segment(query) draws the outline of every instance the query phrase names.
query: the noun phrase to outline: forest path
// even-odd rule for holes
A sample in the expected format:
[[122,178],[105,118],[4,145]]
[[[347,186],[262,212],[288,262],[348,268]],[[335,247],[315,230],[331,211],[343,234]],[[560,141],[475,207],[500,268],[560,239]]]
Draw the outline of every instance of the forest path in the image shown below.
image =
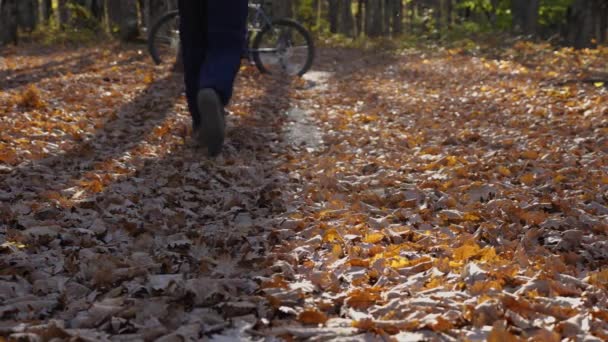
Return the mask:
[[321,49],[314,72],[303,79],[287,80],[264,76],[248,65],[242,69],[230,109],[226,147],[219,159],[209,159],[192,145],[181,77],[151,64],[140,48],[112,45],[66,50],[19,48],[6,53],[0,63],[0,336],[37,336],[43,339],[81,337],[86,340],[258,340],[262,339],[371,340],[510,340],[516,337],[549,341],[569,337],[601,340],[608,337],[608,138],[608,97],[602,84],[559,82],[586,77],[579,71],[602,67],[608,51],[554,51],[545,46],[523,43],[485,55],[479,50],[445,49],[394,52],[366,52],[354,49]]

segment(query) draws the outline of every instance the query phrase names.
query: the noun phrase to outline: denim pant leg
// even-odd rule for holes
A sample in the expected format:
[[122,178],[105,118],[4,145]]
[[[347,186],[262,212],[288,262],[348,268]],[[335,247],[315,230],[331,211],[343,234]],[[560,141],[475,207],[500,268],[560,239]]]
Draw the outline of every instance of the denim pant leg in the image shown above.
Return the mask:
[[212,88],[216,90],[225,106],[232,98],[234,81],[239,69],[246,38],[248,7],[248,0],[207,0],[207,31],[205,55],[205,60],[200,71],[200,88]]
[[238,72],[246,38],[247,17],[248,9],[248,0],[179,0],[180,24],[180,31],[182,44],[184,67],[187,100],[195,128],[200,124],[196,98],[199,90],[205,88],[211,88],[217,91],[224,105],[228,104],[232,96],[235,77]]
[[199,77],[202,65],[205,58],[206,33],[206,4],[206,0],[179,0],[178,5],[180,16],[180,34],[182,49],[184,68],[184,75],[187,101],[190,112],[192,116],[194,127],[198,127],[200,123],[196,100],[200,82]]

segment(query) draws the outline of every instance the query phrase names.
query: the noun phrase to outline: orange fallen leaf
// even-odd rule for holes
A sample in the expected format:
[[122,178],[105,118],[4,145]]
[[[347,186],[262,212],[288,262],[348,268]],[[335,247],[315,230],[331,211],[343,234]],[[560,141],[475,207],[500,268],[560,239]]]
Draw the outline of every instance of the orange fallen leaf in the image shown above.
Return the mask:
[[324,324],[328,319],[328,317],[323,313],[315,309],[308,309],[303,311],[299,314],[297,319],[301,323],[311,325]]
[[375,304],[380,299],[380,295],[376,292],[370,289],[363,289],[359,288],[350,292],[346,300],[346,304],[353,308],[364,309],[369,307]]

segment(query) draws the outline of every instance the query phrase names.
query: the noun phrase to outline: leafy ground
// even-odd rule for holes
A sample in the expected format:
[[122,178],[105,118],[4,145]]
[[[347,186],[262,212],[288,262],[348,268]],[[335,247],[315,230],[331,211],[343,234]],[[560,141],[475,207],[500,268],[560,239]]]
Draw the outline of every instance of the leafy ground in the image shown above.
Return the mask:
[[[110,45],[69,50],[26,47],[6,51],[0,63],[0,336],[26,339],[141,340],[345,340],[515,340],[558,341],[562,339],[593,341],[608,340],[608,90],[600,78],[608,57],[608,49],[575,52],[519,42],[508,48],[484,51],[429,49],[388,53],[329,48],[321,50],[317,69],[332,73],[328,81],[282,80],[262,76],[250,67],[243,68],[230,112],[226,153],[210,161],[190,142],[189,121],[179,77],[153,67],[139,48]],[[285,112],[298,107],[309,116],[298,124]],[[316,130],[301,141],[298,129]]]

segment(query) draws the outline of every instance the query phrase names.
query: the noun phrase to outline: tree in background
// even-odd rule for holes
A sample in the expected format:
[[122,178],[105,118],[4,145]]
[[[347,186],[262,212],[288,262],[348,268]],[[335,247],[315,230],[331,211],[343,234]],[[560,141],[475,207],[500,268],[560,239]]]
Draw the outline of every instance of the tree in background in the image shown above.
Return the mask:
[[384,0],[367,0],[365,6],[365,32],[367,36],[372,37],[379,37],[385,34],[383,11],[384,9]]
[[513,26],[516,32],[520,32],[529,35],[535,35],[537,32],[540,4],[540,0],[511,0],[511,10],[513,21]]
[[567,13],[567,22],[566,37],[569,44],[577,48],[583,48],[596,46],[598,42],[606,42],[606,37],[608,29],[608,2],[604,0],[576,0]]
[[19,0],[17,3],[17,14],[18,27],[27,32],[31,32],[37,27],[39,19],[39,4],[38,0]]
[[[320,34],[340,34],[346,37],[398,37],[403,34],[428,38],[445,37],[456,29],[460,32],[511,32],[533,38],[550,39],[580,48],[606,42],[608,37],[608,0],[260,0],[274,17],[294,17]],[[176,0],[1,0],[0,44],[16,40],[16,32],[30,32],[42,23],[64,29],[84,24],[85,28],[105,29],[124,40],[130,40],[139,37],[141,33],[163,14],[176,7]]]
[[356,33],[355,32],[355,26],[353,13],[352,9],[353,7],[352,0],[338,0],[339,24],[337,32],[348,37],[354,37]]
[[139,33],[138,22],[137,0],[107,0],[108,18],[114,32],[118,33],[121,40],[125,41],[132,40],[137,37]]
[[41,11],[43,23],[48,25],[53,14],[52,1],[50,0],[42,0],[41,3]]
[[18,25],[17,18],[18,14],[17,9],[17,0],[0,0],[0,45],[11,43],[17,44],[18,40]]

